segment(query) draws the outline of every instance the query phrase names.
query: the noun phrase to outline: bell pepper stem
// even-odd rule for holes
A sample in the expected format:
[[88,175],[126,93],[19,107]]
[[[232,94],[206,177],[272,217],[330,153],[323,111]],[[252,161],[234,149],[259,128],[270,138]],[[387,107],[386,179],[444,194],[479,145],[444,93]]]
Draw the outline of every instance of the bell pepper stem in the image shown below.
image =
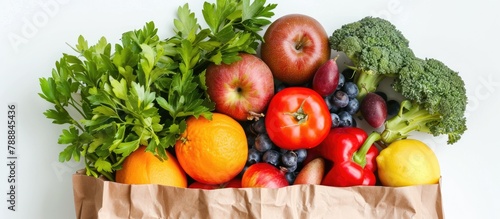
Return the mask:
[[353,161],[355,162],[364,168],[367,162],[366,159],[366,155],[373,143],[381,139],[381,135],[377,132],[374,131],[367,137],[363,144],[353,155]]

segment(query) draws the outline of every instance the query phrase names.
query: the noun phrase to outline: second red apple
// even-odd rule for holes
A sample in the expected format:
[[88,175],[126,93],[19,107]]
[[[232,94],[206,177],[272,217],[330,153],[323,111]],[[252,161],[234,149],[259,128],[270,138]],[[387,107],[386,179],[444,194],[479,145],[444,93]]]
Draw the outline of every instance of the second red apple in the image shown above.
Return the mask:
[[270,69],[261,59],[254,55],[248,54],[240,54],[242,59],[231,64],[211,65],[206,69],[206,78],[207,92],[210,98],[215,104],[215,110],[230,116],[238,121],[250,120],[260,116],[265,110],[267,105],[274,93],[274,83],[273,76]]

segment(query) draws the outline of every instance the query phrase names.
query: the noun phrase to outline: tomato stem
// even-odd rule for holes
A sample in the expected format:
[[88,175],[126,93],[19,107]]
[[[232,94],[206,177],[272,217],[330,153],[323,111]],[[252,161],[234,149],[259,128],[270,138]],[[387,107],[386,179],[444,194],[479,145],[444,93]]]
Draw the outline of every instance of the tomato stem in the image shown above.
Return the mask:
[[307,99],[311,97],[310,96],[306,96],[297,110],[297,111],[291,113],[289,112],[285,113],[285,115],[289,115],[293,117],[297,121],[299,125],[302,124],[308,120],[308,114],[305,113],[303,109],[303,107]]

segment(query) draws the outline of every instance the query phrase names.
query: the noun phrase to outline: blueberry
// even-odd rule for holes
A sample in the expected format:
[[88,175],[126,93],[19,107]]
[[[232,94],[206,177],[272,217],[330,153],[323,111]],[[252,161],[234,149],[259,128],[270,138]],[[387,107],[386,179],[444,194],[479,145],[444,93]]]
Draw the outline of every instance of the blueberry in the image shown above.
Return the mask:
[[339,127],[352,127],[353,125],[353,120],[354,120],[353,116],[346,111],[342,111],[338,114],[340,121]]
[[353,82],[346,82],[342,88],[341,90],[345,92],[348,96],[350,98],[354,98],[358,95],[359,91],[358,86]]
[[324,101],[330,111],[332,109],[333,105],[331,98],[331,96],[326,96],[325,98],[324,96]]
[[277,166],[279,163],[280,159],[280,155],[278,151],[274,150],[269,150],[265,152],[262,158],[263,161],[275,166]]
[[329,113],[337,113],[340,109],[340,108],[332,104],[332,105],[329,111],[331,112]]
[[345,77],[342,73],[341,75],[340,73],[339,78],[338,84],[336,90],[340,90],[344,85],[345,81]]
[[273,146],[272,142],[267,134],[263,133],[256,136],[255,141],[254,147],[260,152],[265,152],[271,149]]
[[394,100],[388,100],[386,104],[387,106],[387,118],[390,118],[398,114],[398,113],[400,109],[400,103],[398,101]]
[[296,164],[292,166],[282,167],[280,168],[285,168],[286,170],[286,172],[294,172],[298,169],[298,165]]
[[294,182],[297,176],[297,173],[293,172],[287,172],[286,174],[285,172],[285,177],[290,185],[292,185]]
[[306,159],[307,155],[307,150],[305,149],[298,149],[294,151],[297,155],[297,162],[300,163],[301,163]]
[[288,151],[281,156],[281,161],[284,166],[289,167],[296,166],[298,161],[298,157],[296,153],[293,151]]
[[343,108],[348,105],[349,99],[349,98],[346,93],[340,90],[337,90],[332,97],[332,99],[333,105],[339,108]]
[[252,163],[257,163],[261,161],[261,153],[257,150],[254,148],[250,148],[248,152],[248,157],[247,162]]
[[348,103],[346,107],[343,109],[346,111],[350,114],[353,115],[357,113],[360,107],[359,101],[355,98],[350,98]]
[[387,101],[388,99],[387,94],[385,92],[379,91],[377,91],[374,93],[380,96],[385,100],[383,101]]
[[332,124],[331,128],[335,128],[340,126],[340,119],[338,115],[339,114],[334,113],[330,113],[331,118],[332,122]]
[[246,138],[247,136],[247,144],[249,148],[255,145],[255,136],[251,136],[247,135]]
[[289,150],[288,149],[278,148],[277,148],[281,155],[282,155],[288,152]]
[[254,121],[251,125],[251,130],[256,134],[266,133],[265,125],[264,120],[265,122],[264,118],[261,118],[256,121]]

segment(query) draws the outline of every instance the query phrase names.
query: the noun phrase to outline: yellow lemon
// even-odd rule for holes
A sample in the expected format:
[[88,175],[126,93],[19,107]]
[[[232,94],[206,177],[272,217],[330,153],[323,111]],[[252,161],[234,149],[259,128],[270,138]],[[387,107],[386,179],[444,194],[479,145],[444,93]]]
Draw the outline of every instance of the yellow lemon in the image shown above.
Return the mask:
[[440,176],[440,167],[437,157],[431,148],[421,141],[412,139],[404,139],[392,143],[386,148],[382,150],[376,159],[378,167],[378,174],[382,185],[389,186],[407,186],[425,184],[433,184],[438,183]]

